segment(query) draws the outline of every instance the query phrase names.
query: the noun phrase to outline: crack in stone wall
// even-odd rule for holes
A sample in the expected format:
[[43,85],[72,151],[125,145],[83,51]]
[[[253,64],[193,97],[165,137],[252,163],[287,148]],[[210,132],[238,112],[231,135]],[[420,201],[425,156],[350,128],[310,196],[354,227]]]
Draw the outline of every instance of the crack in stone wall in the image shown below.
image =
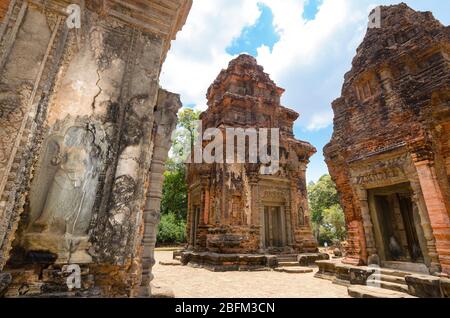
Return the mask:
[[[68,29],[64,23],[55,24],[64,8],[64,1],[50,0],[44,12],[39,4],[17,0],[14,5],[0,49],[4,50],[6,42],[14,36],[11,53],[5,63],[5,69],[12,70],[11,76],[1,77],[5,84],[0,86],[2,120],[16,110],[8,106],[12,100],[17,105],[26,105],[34,85],[37,89],[35,118],[29,117],[25,109],[17,115],[17,124],[27,127],[20,141],[23,150],[14,159],[13,170],[5,171],[8,175],[7,190],[1,192],[0,219],[0,269],[13,272],[11,285],[5,296],[52,294],[69,295],[126,297],[140,295],[149,296],[149,279],[142,280],[142,250],[153,250],[154,244],[143,243],[141,238],[157,228],[155,223],[152,228],[145,227],[144,209],[149,191],[162,186],[162,178],[158,176],[167,156],[171,133],[176,125],[176,112],[181,105],[179,98],[159,89],[159,76],[162,62],[172,36],[164,37],[136,27],[127,21],[118,20],[100,12],[87,10],[82,12],[83,22],[82,29],[77,32]],[[79,291],[69,291],[58,275],[66,263],[78,263],[82,268],[83,288]],[[48,43],[49,60],[43,64],[43,72],[33,85],[36,75],[22,76],[24,71],[33,72],[33,67],[14,69],[17,54],[22,54],[25,61],[42,61]],[[179,8],[173,15],[179,22],[184,20],[191,4],[190,0],[178,0]],[[23,25],[17,26],[18,34],[14,35],[14,19],[21,7],[25,8]],[[42,27],[27,28],[27,21],[34,18],[45,22]],[[51,211],[65,211],[68,216],[64,220]],[[159,200],[151,198],[152,209],[159,209]],[[41,37],[33,37],[24,42],[30,33],[38,32]],[[31,48],[17,52],[22,42]],[[144,266],[148,278],[152,268]],[[43,45],[40,49],[31,47],[36,43]],[[1,137],[0,147],[7,145]],[[54,34],[54,42],[50,41],[50,33]],[[12,89],[11,85],[19,85],[20,89]],[[141,287],[148,292],[138,293]],[[13,93],[17,91],[22,92],[22,96]],[[159,112],[153,113],[157,104]],[[45,182],[41,182],[42,176],[46,176]],[[65,225],[60,222],[73,222]]]

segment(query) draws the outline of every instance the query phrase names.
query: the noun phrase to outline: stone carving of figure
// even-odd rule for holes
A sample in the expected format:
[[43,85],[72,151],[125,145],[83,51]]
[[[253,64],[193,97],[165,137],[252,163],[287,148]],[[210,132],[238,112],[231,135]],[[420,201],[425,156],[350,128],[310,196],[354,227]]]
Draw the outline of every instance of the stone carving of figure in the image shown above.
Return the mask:
[[32,186],[31,193],[31,223],[23,243],[26,250],[36,252],[49,252],[57,255],[57,263],[75,263],[79,264],[92,262],[92,258],[87,252],[90,246],[88,232],[97,189],[97,172],[99,163],[92,133],[81,127],[70,127],[62,137],[54,136],[49,138],[47,153],[42,155],[42,164],[38,175]]
[[36,227],[42,227],[43,232],[49,232],[62,234],[83,235],[85,231],[85,226],[79,226],[80,216],[83,205],[86,192],[86,181],[89,171],[87,171],[88,155],[85,149],[74,147],[68,147],[63,154],[58,154],[51,163],[58,167],[52,184],[49,190],[42,214],[36,222]]
[[298,225],[300,226],[304,226],[305,224],[305,216],[303,207],[300,206],[298,210]]

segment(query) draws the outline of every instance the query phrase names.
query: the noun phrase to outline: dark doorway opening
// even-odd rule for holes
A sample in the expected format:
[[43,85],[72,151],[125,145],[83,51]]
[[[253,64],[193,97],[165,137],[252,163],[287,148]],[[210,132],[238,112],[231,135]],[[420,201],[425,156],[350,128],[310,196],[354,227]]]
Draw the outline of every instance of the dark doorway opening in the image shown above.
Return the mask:
[[285,241],[284,237],[285,233],[284,228],[284,223],[281,206],[267,206],[264,208],[265,228],[265,244],[266,248],[280,248],[285,246]]
[[191,227],[191,240],[193,247],[195,247],[197,242],[197,233],[200,220],[200,216],[201,210],[199,206],[194,206],[194,211]]
[[372,210],[372,217],[377,237],[377,245],[385,261],[411,262],[414,263],[424,263],[424,258],[420,238],[421,231],[418,211],[414,206],[412,199],[412,192],[407,184],[397,186],[371,190],[369,192]]

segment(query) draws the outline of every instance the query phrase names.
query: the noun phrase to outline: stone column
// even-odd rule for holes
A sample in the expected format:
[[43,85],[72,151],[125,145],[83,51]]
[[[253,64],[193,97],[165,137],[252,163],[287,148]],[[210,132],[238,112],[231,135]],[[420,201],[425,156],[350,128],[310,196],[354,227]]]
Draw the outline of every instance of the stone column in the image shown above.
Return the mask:
[[265,243],[267,243],[268,239],[267,237],[266,239],[266,234],[265,232],[266,226],[264,210],[264,206],[261,201],[260,199],[259,201],[257,213],[259,214],[259,222],[256,224],[259,224],[260,228],[260,253],[264,253],[264,251],[266,248]]
[[188,243],[188,249],[193,249],[192,234],[192,225],[193,213],[194,213],[192,205],[192,199],[191,192],[189,189],[187,199],[187,211],[186,230],[186,236]]
[[360,204],[363,224],[365,236],[367,255],[370,256],[376,254],[378,254],[375,242],[372,219],[371,217],[367,194],[367,190],[361,188],[356,191]]
[[426,212],[426,207],[421,196],[422,196],[420,188],[420,185],[413,186],[411,182],[411,184],[413,189],[419,189],[417,190],[413,190],[412,200],[413,204],[413,213],[419,217],[419,222],[420,232],[418,229],[418,235],[423,235],[423,239],[419,238],[420,245],[424,256],[425,264],[431,268],[431,272],[438,272],[440,268],[438,256],[436,249],[435,243],[430,223],[428,216]]
[[256,173],[252,173],[249,177],[249,182],[251,197],[251,204],[250,213],[247,220],[247,225],[249,226],[254,225],[258,225],[259,215],[258,194],[258,176]]
[[154,137],[154,148],[149,180],[150,186],[147,194],[146,205],[144,211],[144,231],[142,243],[142,278],[139,291],[139,297],[146,297],[151,296],[151,282],[153,278],[151,271],[155,262],[154,257],[154,249],[156,241],[157,230],[157,226],[160,220],[160,206],[162,195],[163,174],[165,169],[165,165],[171,145],[171,135],[176,126],[177,120],[176,115],[181,105],[180,96],[160,90],[158,97],[157,111],[155,115],[155,122],[158,123],[156,127],[156,134]]
[[285,216],[285,221],[284,228],[286,232],[285,238],[286,242],[286,245],[292,247],[293,243],[293,234],[295,227],[293,221],[293,203],[292,205],[293,195],[291,194],[296,193],[291,190],[288,194],[285,201],[285,208],[283,212]]
[[291,242],[292,238],[291,231],[291,226],[290,222],[289,217],[290,212],[288,208],[281,206],[281,211],[282,215],[281,220],[281,227],[282,243],[284,247],[293,245],[292,244]]
[[266,238],[266,242],[267,241],[269,246],[273,246],[273,222],[272,217],[273,219],[273,214],[271,210],[272,208],[273,207],[269,207],[268,215],[268,219],[269,225],[268,223],[269,231],[269,238]]
[[209,180],[209,179],[202,177],[202,224],[207,225],[209,224],[210,218],[210,193],[208,184]]
[[365,239],[363,221],[355,219],[347,223],[348,225],[348,243],[349,241],[348,251],[350,252],[343,261],[344,264],[348,264],[357,266],[362,265],[367,261],[367,256],[366,243]]
[[427,208],[433,235],[435,239],[436,249],[441,267],[443,272],[450,273],[450,249],[449,245],[450,237],[450,220],[443,197],[442,193],[437,180],[435,169],[431,161],[425,159],[424,161],[414,162],[418,175],[421,188],[424,198],[425,204]]

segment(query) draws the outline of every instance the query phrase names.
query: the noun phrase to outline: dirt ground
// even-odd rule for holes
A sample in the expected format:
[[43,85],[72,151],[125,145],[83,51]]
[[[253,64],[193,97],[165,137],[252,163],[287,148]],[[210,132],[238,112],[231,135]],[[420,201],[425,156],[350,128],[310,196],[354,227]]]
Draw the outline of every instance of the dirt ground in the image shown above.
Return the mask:
[[172,258],[172,251],[156,251],[156,264],[153,269],[153,273],[155,277],[153,284],[157,290],[173,293],[176,298],[348,298],[347,288],[342,286],[336,285],[326,280],[318,279],[313,277],[317,269],[312,273],[304,274],[295,274],[281,273],[272,271],[252,272],[231,272],[219,273],[213,272],[203,269],[198,269],[187,266],[166,266],[158,264],[161,261],[170,261]]

